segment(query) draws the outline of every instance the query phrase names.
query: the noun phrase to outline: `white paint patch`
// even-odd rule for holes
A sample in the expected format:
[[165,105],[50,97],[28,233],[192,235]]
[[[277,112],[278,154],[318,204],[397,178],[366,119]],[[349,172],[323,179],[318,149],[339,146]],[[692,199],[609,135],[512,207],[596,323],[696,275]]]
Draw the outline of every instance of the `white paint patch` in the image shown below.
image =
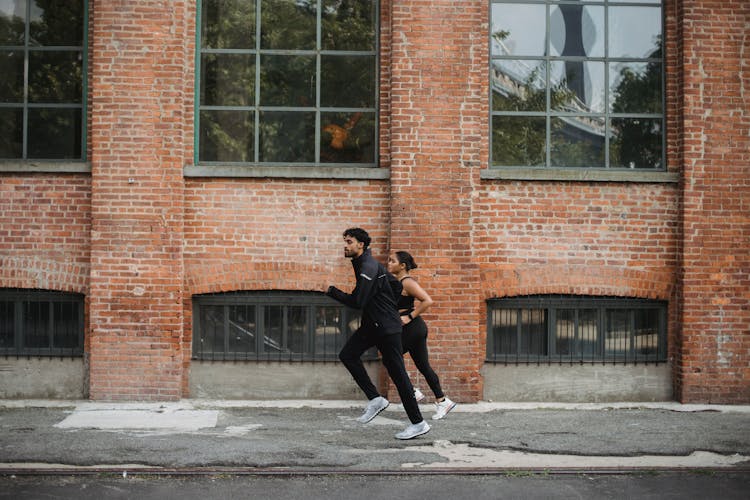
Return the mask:
[[216,426],[219,414],[219,410],[181,410],[173,411],[151,410],[89,410],[83,411],[77,410],[53,427],[64,429],[91,429],[114,430],[167,430],[177,432],[189,432]]
[[236,426],[230,426],[225,429],[224,435],[233,436],[242,436],[254,431],[263,427],[263,424],[246,424],[248,425]]
[[[631,467],[635,468],[662,467],[730,467],[750,459],[750,457],[737,454],[727,456],[709,452],[697,451],[685,456],[664,456],[648,455],[628,457],[618,456],[591,456],[530,453],[506,450],[495,450],[471,447],[466,444],[454,444],[449,441],[435,441],[433,446],[422,446],[410,447],[409,450],[437,454],[447,459],[447,462],[422,463],[403,463],[402,468],[428,468],[432,469],[451,468],[581,468],[604,468]],[[396,450],[380,450],[385,453]]]

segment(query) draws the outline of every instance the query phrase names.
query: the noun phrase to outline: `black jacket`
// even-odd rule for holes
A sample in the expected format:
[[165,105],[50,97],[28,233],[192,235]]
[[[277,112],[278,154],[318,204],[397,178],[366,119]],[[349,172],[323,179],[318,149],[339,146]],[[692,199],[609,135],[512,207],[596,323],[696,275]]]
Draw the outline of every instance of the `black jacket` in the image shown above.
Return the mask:
[[401,294],[402,288],[401,283],[373,258],[369,249],[366,249],[360,257],[352,259],[352,263],[356,280],[356,286],[352,293],[348,294],[333,286],[328,287],[327,295],[349,307],[363,310],[362,316],[361,329],[371,330],[381,335],[400,334],[402,330],[402,323],[396,307],[396,297]]

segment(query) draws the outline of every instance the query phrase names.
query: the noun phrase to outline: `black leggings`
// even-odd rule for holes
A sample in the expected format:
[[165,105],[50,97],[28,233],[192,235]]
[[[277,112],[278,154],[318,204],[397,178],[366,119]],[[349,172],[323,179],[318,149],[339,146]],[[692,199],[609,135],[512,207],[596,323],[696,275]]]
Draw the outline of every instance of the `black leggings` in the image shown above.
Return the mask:
[[425,321],[419,316],[418,316],[403,327],[402,340],[403,353],[409,353],[417,368],[424,377],[437,399],[442,399],[444,395],[440,385],[439,378],[432,368],[429,363],[427,343],[428,330]]
[[352,375],[355,381],[369,399],[372,400],[380,395],[371,380],[361,359],[362,354],[373,346],[377,346],[382,356],[382,362],[398,391],[402,403],[411,423],[416,424],[423,420],[418,404],[415,399],[413,389],[404,365],[401,337],[398,333],[383,336],[359,328],[346,343],[339,354],[339,358]]

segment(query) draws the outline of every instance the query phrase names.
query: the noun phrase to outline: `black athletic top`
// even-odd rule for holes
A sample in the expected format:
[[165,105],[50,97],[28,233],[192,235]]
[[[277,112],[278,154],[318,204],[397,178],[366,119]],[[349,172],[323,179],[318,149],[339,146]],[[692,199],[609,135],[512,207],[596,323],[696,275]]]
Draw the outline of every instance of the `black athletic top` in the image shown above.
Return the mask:
[[[399,313],[403,316],[407,315],[414,311],[414,302],[415,300],[413,296],[400,294],[398,297],[397,304],[397,308],[401,311],[405,311]],[[405,279],[409,278],[414,279],[409,276],[406,276],[400,280],[401,282]]]

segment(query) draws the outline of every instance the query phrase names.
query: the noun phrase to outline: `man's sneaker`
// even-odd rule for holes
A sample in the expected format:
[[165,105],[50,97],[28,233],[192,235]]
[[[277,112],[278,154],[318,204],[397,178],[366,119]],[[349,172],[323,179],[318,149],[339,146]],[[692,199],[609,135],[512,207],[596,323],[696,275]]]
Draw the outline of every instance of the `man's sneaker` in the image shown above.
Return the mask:
[[381,396],[379,396],[371,400],[370,400],[362,416],[356,419],[359,423],[367,423],[369,422],[382,411],[389,406],[389,401]]
[[406,429],[401,432],[397,433],[395,436],[397,439],[406,440],[425,434],[430,431],[430,427],[424,420],[419,423],[409,425]]
[[414,391],[414,395],[417,402],[420,402],[425,399],[425,395],[417,388],[415,388]]
[[433,420],[438,420],[444,418],[447,414],[449,412],[457,406],[457,404],[446,397],[443,401],[435,404],[436,408],[436,412],[432,417]]

